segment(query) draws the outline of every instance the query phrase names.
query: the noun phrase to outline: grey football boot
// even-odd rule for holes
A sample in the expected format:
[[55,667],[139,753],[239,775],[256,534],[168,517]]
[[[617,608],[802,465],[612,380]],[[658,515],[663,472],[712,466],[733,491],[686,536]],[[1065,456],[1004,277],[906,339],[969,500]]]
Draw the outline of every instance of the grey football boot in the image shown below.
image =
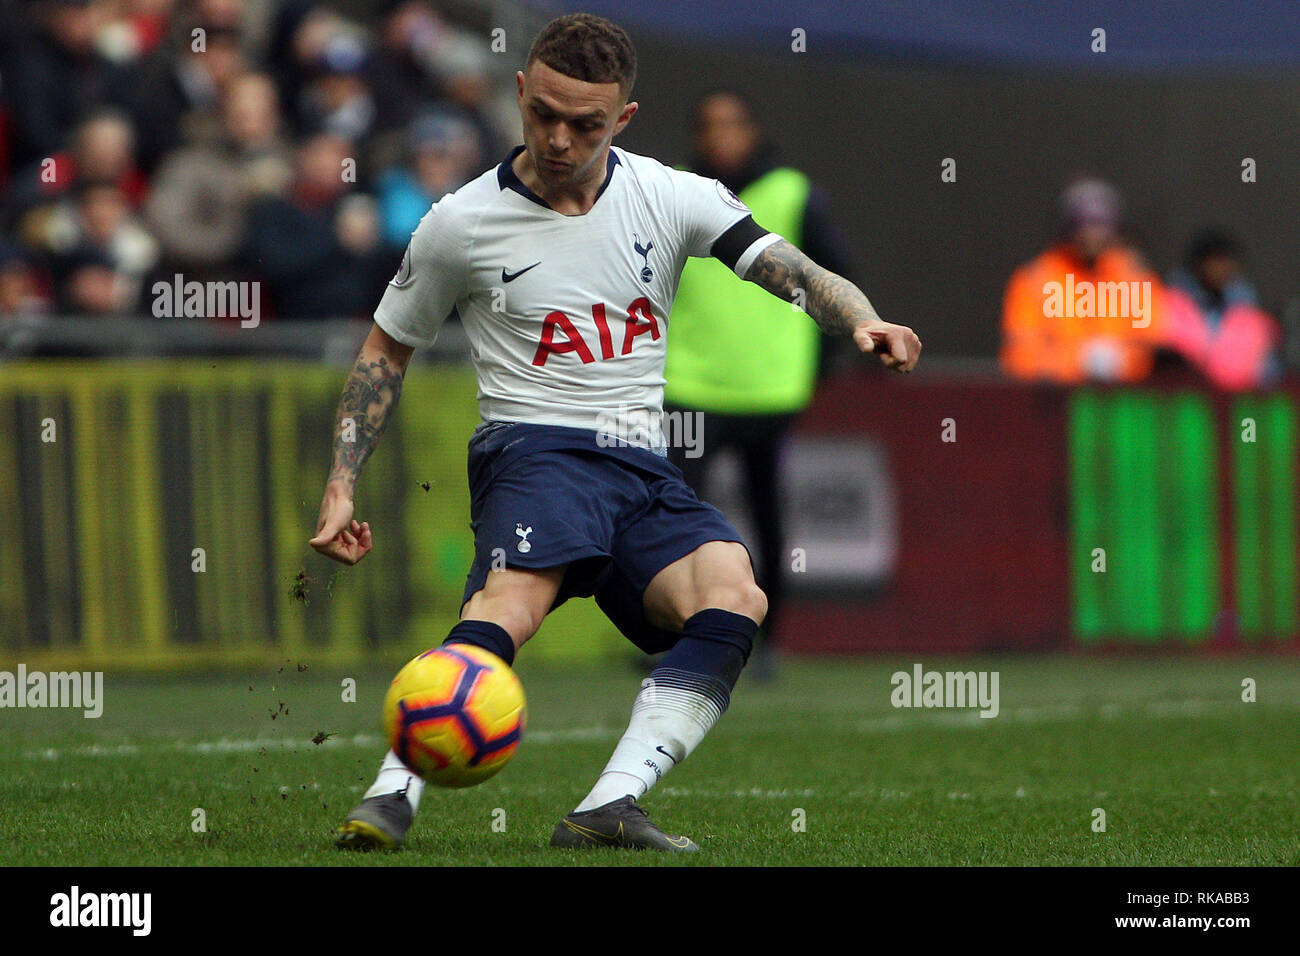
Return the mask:
[[696,852],[699,848],[689,837],[668,835],[650,821],[647,812],[629,795],[591,810],[569,813],[557,824],[550,842],[551,847],[566,848],[582,848],[605,847],[631,849],[651,849],[672,852]]
[[335,846],[341,849],[362,850],[394,850],[401,847],[413,820],[413,812],[404,790],[364,799],[348,816],[337,832]]

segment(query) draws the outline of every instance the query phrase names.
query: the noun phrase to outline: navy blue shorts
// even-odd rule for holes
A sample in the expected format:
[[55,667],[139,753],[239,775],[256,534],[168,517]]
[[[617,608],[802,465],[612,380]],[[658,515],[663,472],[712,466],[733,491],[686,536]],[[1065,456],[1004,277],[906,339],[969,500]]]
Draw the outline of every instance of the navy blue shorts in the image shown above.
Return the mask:
[[468,469],[475,554],[461,605],[482,588],[493,568],[539,569],[569,566],[551,610],[573,597],[592,597],[621,633],[646,653],[659,653],[675,644],[680,634],[651,626],[644,616],[643,591],[660,570],[709,541],[744,542],[719,510],[699,500],[675,466],[650,450],[629,446],[599,447],[594,430],[524,423],[488,423],[477,428],[469,444]]

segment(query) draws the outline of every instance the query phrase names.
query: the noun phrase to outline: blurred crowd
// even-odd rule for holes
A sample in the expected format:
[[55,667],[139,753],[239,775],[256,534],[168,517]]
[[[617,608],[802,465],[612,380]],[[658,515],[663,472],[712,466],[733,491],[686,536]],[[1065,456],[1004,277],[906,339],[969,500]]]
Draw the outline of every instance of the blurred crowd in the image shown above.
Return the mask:
[[[414,227],[432,203],[482,171],[521,139],[511,77],[520,56],[498,65],[488,35],[451,20],[433,0],[355,0],[356,20],[318,0],[0,0],[0,318],[44,314],[96,316],[151,314],[156,281],[258,281],[261,315],[306,319],[370,315]],[[1192,238],[1180,267],[1159,278],[1127,235],[1122,196],[1104,179],[1079,178],[1060,197],[1057,234],[1044,251],[1013,274],[1004,297],[1001,366],[1013,378],[1060,383],[1141,381],[1168,362],[1192,366],[1214,384],[1231,390],[1267,386],[1280,376],[1278,324],[1261,309],[1234,236],[1212,228]]]
[[1183,262],[1161,280],[1127,234],[1123,199],[1113,184],[1096,177],[1080,177],[1068,185],[1059,199],[1057,236],[1042,253],[1018,269],[1009,280],[1004,299],[1001,365],[1011,377],[1060,384],[1141,382],[1163,367],[1191,369],[1214,386],[1231,392],[1275,385],[1282,378],[1281,333],[1278,322],[1261,308],[1258,295],[1244,269],[1241,245],[1227,230],[1208,226],[1189,240]]
[[307,319],[370,314],[415,225],[433,201],[477,175],[519,139],[510,72],[500,73],[487,35],[452,21],[430,0],[374,0],[361,23],[316,0],[41,0],[0,6],[0,317],[46,313],[98,316],[150,313],[154,281],[259,280],[263,314]]

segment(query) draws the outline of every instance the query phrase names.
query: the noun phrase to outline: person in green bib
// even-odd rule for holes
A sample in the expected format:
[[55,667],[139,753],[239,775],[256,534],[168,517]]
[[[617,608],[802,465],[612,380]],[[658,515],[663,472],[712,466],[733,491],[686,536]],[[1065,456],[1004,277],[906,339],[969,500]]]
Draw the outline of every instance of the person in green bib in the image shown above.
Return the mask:
[[[810,404],[818,377],[824,366],[821,333],[809,315],[747,283],[737,283],[733,274],[717,260],[691,259],[684,270],[670,316],[667,340],[665,407],[667,412],[702,414],[702,440],[699,448],[672,447],[669,456],[701,499],[706,499],[705,477],[717,454],[727,448],[737,454],[745,475],[748,515],[756,532],[759,561],[757,580],[769,598],[768,623],[752,664],[756,676],[772,676],[775,627],[779,627],[786,546],[778,485],[780,456],[785,437],[798,414]],[[731,90],[716,90],[697,99],[693,111],[693,154],[689,170],[721,181],[750,208],[756,222],[788,239],[818,264],[853,281],[852,253],[829,213],[829,202],[803,172],[779,164],[745,96]]]

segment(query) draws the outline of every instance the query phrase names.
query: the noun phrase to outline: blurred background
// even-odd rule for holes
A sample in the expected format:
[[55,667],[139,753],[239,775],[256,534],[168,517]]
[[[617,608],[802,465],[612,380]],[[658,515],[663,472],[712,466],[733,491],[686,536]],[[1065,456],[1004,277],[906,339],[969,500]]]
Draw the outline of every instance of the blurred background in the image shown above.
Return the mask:
[[[670,359],[669,399],[712,416],[695,480],[763,552],[763,585],[782,596],[768,638],[788,653],[1045,651],[1077,648],[1298,647],[1296,482],[1300,349],[1300,220],[1293,214],[1300,171],[1300,23],[1290,2],[1033,2],[713,3],[228,0],[47,0],[0,3],[0,444],[0,665],[167,668],[269,661],[288,653],[336,664],[398,662],[441,638],[455,619],[471,551],[463,455],[478,412],[464,338],[454,320],[409,372],[402,408],[360,484],[358,513],[375,527],[377,551],[345,572],[308,548],[329,459],[333,412],[346,370],[413,228],[430,204],[502,160],[520,138],[513,83],[535,33],[551,16],[584,8],[627,27],[639,53],[638,114],[617,145],[716,176],[795,232],[810,255],[861,284],[885,319],[914,326],[926,344],[921,370],[898,379],[831,342],[813,346],[802,369],[781,349],[749,356],[798,384],[780,405],[709,403],[672,379],[678,360],[704,378],[730,360],[723,349]],[[626,647],[590,601],[562,609],[529,651],[540,659],[624,655]],[[1048,287],[1079,282],[1147,290],[1121,310],[1051,305]]]

